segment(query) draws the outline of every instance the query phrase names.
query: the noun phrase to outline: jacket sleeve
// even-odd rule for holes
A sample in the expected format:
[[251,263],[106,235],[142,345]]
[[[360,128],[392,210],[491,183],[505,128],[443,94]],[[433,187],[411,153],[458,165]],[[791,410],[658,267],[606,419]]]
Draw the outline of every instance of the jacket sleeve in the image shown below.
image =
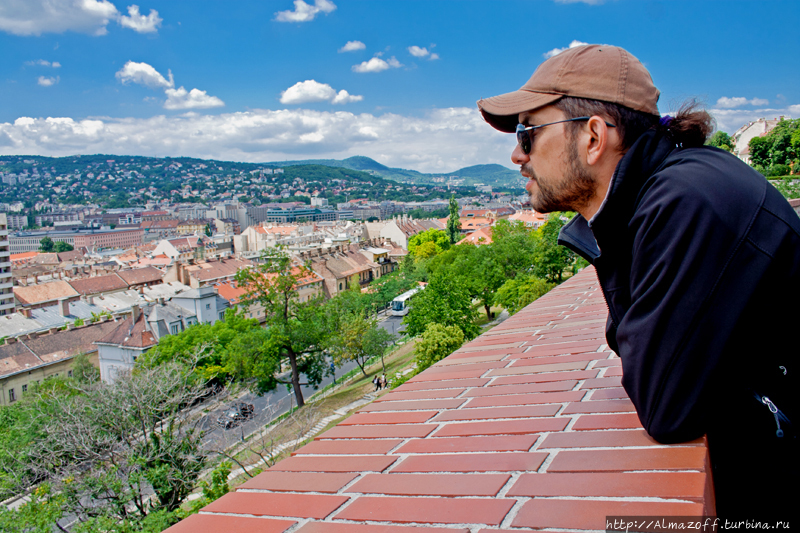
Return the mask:
[[[769,258],[750,245],[744,237],[758,212],[758,200],[753,198],[730,198],[730,202],[720,202],[702,190],[684,173],[653,181],[643,194],[628,228],[632,235],[631,264],[629,283],[630,306],[617,320],[616,339],[623,367],[623,383],[647,432],[658,441],[668,443],[690,440],[703,435],[708,427],[710,386],[738,320],[769,263]],[[736,212],[742,205],[750,205],[750,212]],[[731,194],[752,194],[752,191]]]

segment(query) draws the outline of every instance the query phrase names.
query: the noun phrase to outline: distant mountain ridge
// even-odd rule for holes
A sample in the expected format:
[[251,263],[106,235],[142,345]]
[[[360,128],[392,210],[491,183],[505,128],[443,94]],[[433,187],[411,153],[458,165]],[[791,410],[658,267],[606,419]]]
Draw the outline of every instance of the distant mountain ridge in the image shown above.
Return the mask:
[[519,173],[497,164],[489,164],[469,166],[450,173],[441,173],[431,174],[405,169],[388,167],[366,156],[354,156],[343,160],[327,159],[319,159],[271,162],[266,164],[278,166],[319,165],[334,167],[340,167],[367,172],[395,181],[414,184],[432,185],[437,183],[436,179],[446,178],[463,179],[463,185],[472,186],[476,184],[490,185],[496,187],[523,189],[526,182]]

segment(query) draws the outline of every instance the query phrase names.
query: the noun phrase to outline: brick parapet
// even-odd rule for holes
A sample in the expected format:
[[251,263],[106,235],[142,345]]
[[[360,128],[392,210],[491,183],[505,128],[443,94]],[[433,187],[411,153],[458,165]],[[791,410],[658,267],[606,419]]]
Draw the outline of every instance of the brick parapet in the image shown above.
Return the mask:
[[714,501],[705,439],[674,445],[660,445],[645,433],[620,383],[621,362],[608,348],[603,337],[607,311],[593,271],[586,269],[498,326],[479,337],[397,389],[375,401],[279,463],[172,528],[169,533],[240,532],[359,533],[532,531],[541,529],[604,530],[606,515],[714,515]]

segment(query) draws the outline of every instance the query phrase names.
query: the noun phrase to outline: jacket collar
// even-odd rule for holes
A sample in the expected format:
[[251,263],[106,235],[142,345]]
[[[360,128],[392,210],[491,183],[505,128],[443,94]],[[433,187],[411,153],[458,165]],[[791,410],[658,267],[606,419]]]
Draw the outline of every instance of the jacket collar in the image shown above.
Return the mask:
[[674,142],[666,136],[653,129],[647,131],[639,138],[618,163],[609,185],[609,191],[604,202],[589,224],[579,213],[560,230],[558,243],[568,247],[592,263],[600,256],[602,247],[609,245],[608,239],[614,239],[614,231],[618,231],[622,224],[627,225],[634,212],[645,181],[661,166],[666,158],[675,148]]

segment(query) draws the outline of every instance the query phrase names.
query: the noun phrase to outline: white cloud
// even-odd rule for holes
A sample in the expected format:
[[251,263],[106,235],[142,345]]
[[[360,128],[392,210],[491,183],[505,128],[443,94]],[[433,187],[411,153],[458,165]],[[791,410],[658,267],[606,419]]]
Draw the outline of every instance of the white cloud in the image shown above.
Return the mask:
[[164,89],[167,99],[164,103],[164,108],[172,110],[219,107],[226,105],[220,98],[208,95],[206,91],[195,88],[188,92],[182,85],[176,90],[172,72],[168,70],[168,80],[149,64],[129,61],[114,75],[122,84],[135,83],[154,89]]
[[544,58],[550,58],[561,53],[562,52],[575,47],[589,44],[584,42],[576,40],[573,40],[567,47],[561,48],[555,48],[543,54]]
[[151,9],[149,15],[145,16],[140,14],[138,5],[132,5],[127,7],[129,16],[119,16],[119,24],[124,27],[132,29],[138,33],[149,33],[156,32],[162,21],[156,10]]
[[207,92],[194,88],[189,92],[182,86],[177,89],[170,88],[165,90],[165,94],[169,97],[164,104],[164,108],[172,110],[204,108],[220,107],[225,105],[223,101],[217,97],[208,95]]
[[792,117],[800,117],[800,103],[782,108],[741,109],[716,107],[707,109],[715,119],[719,130],[732,134],[740,127],[750,122],[755,121],[761,118],[773,119],[781,116]]
[[337,93],[330,85],[317,82],[314,80],[305,80],[307,81],[299,82],[281,93],[280,102],[287,105],[304,103],[328,101],[334,104],[344,104],[363,100],[363,96],[355,95],[350,95],[346,90],[342,90]]
[[348,41],[343,47],[338,50],[339,53],[355,51],[364,50],[366,47],[364,43],[360,41]]
[[751,101],[744,97],[722,97],[717,100],[716,105],[719,108],[730,109],[740,107],[745,105],[762,106],[769,104],[769,100],[760,98],[753,98]]
[[107,24],[118,17],[119,13],[114,5],[107,0],[4,0],[0,5],[0,30],[17,35],[40,35],[44,33],[62,33],[66,31],[71,31],[96,35],[103,35],[107,33]]
[[436,53],[432,53],[429,58],[431,60],[436,60],[440,59],[440,56]]
[[425,48],[414,45],[409,47],[408,48],[409,53],[415,57],[419,57],[420,58],[428,56],[431,53]]
[[315,0],[314,5],[310,5],[302,0],[294,0],[295,11],[288,10],[275,13],[275,20],[282,22],[307,22],[313,20],[319,12],[330,13],[336,9],[336,5],[332,2],[328,0]]
[[40,59],[38,60],[25,62],[26,65],[33,66],[40,66],[56,68],[61,68],[61,64],[58,62],[50,62],[46,60]]
[[0,4],[0,30],[17,35],[41,35],[45,33],[62,33],[70,31],[95,35],[104,35],[108,33],[108,24],[114,20],[122,26],[141,33],[155,32],[162,21],[157,11],[151,9],[148,16],[141,15],[137,5],[128,6],[128,16],[123,16],[109,0],[3,0]]
[[392,68],[398,68],[404,66],[393,56],[387,60],[383,60],[379,56],[383,54],[379,54],[374,57],[357,65],[352,65],[352,71],[359,73],[363,73],[380,72]]
[[510,156],[515,144],[514,136],[501,134],[484,123],[477,109],[469,108],[434,109],[425,116],[355,114],[343,111],[321,112],[304,109],[263,110],[207,115],[194,113],[146,118],[129,118],[89,120],[74,120],[70,118],[39,118],[21,117],[13,123],[0,123],[0,139],[7,139],[2,151],[10,156],[15,154],[60,156],[78,154],[112,153],[122,155],[183,156],[257,162],[313,158],[344,158],[356,155],[368,156],[388,166],[414,169],[425,172],[449,172],[475,164],[495,163],[510,166]]
[[39,76],[37,83],[41,86],[48,87],[58,83],[60,81],[60,77],[56,76],[57,77],[51,77]]
[[148,63],[129,61],[115,75],[118,80],[124,84],[129,83],[135,83],[146,86],[153,89],[162,88],[174,88],[174,81],[171,71],[169,71],[169,81]]

